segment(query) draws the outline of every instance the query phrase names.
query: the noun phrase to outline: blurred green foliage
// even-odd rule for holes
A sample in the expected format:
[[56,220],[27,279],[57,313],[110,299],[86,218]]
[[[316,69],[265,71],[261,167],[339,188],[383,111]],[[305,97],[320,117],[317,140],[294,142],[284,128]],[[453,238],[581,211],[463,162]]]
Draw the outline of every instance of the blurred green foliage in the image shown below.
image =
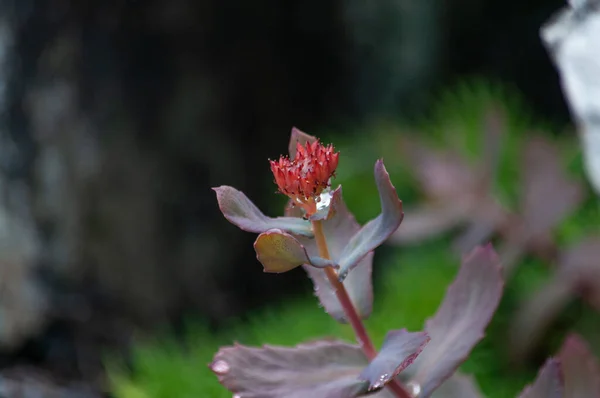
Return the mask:
[[[479,151],[484,114],[491,104],[498,106],[504,111],[507,134],[503,142],[500,168],[496,190],[500,198],[510,207],[515,205],[518,198],[521,143],[531,131],[542,131],[559,141],[566,168],[580,179],[584,178],[581,158],[574,135],[556,136],[557,128],[536,123],[518,96],[503,87],[477,81],[464,84],[441,96],[430,114],[422,120],[383,122],[342,135],[324,133],[319,135],[335,142],[342,152],[337,182],[343,184],[345,200],[362,224],[379,213],[379,202],[372,174],[375,159],[383,157],[400,196],[405,203],[415,203],[419,197],[418,189],[398,155],[397,138],[399,134],[412,134],[437,146],[451,146],[471,159],[475,159]],[[235,341],[249,345],[275,344],[291,346],[311,339],[334,336],[352,341],[352,331],[329,318],[317,305],[317,299],[309,294],[303,298],[285,301],[253,314],[245,321],[237,321],[216,333],[192,322],[183,341],[167,334],[152,340],[141,341],[132,349],[132,371],[125,368],[119,358],[108,360],[109,375],[116,398],[231,397],[230,393],[220,386],[207,365],[221,345],[227,345]],[[386,248],[376,253],[374,314],[366,323],[376,344],[380,345],[387,330],[405,327],[411,330],[421,330],[424,320],[434,313],[456,272],[460,260],[451,252],[449,236],[407,248]],[[500,308],[488,329],[486,337],[475,349],[462,368],[464,372],[474,374],[486,397],[512,397],[533,379],[540,364],[561,342],[565,332],[573,326],[587,337],[598,328],[598,317],[583,305],[577,303],[563,316],[544,346],[549,351],[525,365],[515,366],[508,357],[506,332],[512,315],[519,304],[531,291],[548,277],[550,271],[547,265],[527,257],[507,286]],[[600,223],[600,212],[595,197],[591,199],[557,229],[556,236],[560,243],[569,243],[591,232]]]

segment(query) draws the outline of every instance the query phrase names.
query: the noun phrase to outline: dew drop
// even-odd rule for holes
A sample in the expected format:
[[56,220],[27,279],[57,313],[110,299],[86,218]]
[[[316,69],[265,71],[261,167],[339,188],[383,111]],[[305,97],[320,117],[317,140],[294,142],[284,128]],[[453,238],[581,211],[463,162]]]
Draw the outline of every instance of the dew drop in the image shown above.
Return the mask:
[[419,384],[411,381],[405,385],[408,391],[412,396],[414,398],[418,398],[420,394],[421,390],[421,388]]
[[389,375],[387,374],[383,374],[379,376],[378,380],[373,383],[372,386],[372,387],[374,390],[382,388],[386,383],[389,379]]
[[211,369],[216,373],[220,375],[224,375],[230,371],[230,367],[228,363],[222,360],[218,360],[212,364]]
[[332,193],[328,191],[323,191],[319,196],[317,201],[317,210],[321,210],[328,207],[331,203],[332,197],[333,197]]

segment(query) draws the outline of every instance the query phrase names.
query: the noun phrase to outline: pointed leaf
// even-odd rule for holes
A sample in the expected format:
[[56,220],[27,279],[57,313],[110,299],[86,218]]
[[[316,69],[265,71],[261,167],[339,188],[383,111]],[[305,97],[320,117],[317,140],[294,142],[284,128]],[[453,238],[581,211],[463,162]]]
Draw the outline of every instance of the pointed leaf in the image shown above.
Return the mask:
[[574,287],[571,280],[567,279],[562,275],[558,274],[535,291],[530,298],[526,299],[519,307],[510,328],[510,348],[512,352],[513,359],[519,361],[524,359],[536,348],[539,341],[551,324],[572,299]]
[[476,205],[468,205],[464,210],[469,218],[466,227],[457,238],[453,241],[453,248],[461,254],[470,252],[475,247],[483,244],[491,239],[495,233],[501,229],[507,222],[510,216],[508,212],[489,193],[483,193],[478,197]]
[[558,260],[559,267],[553,278],[540,287],[520,308],[512,325],[511,347],[517,360],[522,360],[535,348],[537,342],[555,319],[571,300],[580,295],[593,306],[600,309],[600,269],[598,261],[600,257],[600,240],[598,236],[589,236],[570,247],[563,249]]
[[559,259],[560,272],[560,276],[565,282],[570,284],[584,299],[597,309],[600,310],[600,266],[598,260],[600,257],[600,236],[588,236],[562,252]]
[[413,140],[402,140],[402,153],[409,161],[407,165],[411,168],[421,187],[427,197],[450,205],[461,205],[461,199],[471,196],[477,191],[478,176],[473,167],[469,164],[458,154],[451,151],[440,151]]
[[501,139],[505,129],[503,116],[498,108],[493,107],[487,110],[484,120],[484,132],[482,148],[482,156],[479,162],[479,169],[474,169],[473,179],[471,183],[472,191],[470,196],[466,195],[461,201],[467,224],[466,228],[455,240],[453,244],[454,249],[462,254],[471,251],[475,246],[480,245],[489,240],[502,224],[506,222],[507,214],[491,194],[501,155]]
[[399,244],[410,244],[419,242],[442,234],[458,226],[465,218],[465,214],[462,208],[449,206],[437,205],[427,205],[407,210],[401,225],[392,235],[389,242]]
[[309,257],[303,245],[294,237],[279,229],[272,229],[260,234],[254,244],[254,247],[257,254],[257,258],[263,265],[265,272],[274,273],[280,273],[285,272],[304,264],[309,264],[315,267],[323,268],[327,266],[335,266],[334,262],[318,257]]
[[563,372],[565,391],[565,398],[600,398],[600,368],[596,359],[590,351],[586,342],[579,335],[573,334],[568,336],[559,354]]
[[432,398],[482,398],[482,395],[473,377],[471,376],[461,374],[457,372],[443,383],[432,395]]
[[217,353],[210,367],[216,374],[223,385],[233,393],[245,398],[297,398],[316,397],[323,398],[356,397],[367,391],[369,383],[358,378],[360,371],[368,362],[361,349],[357,346],[335,341],[326,341],[323,340],[300,345],[294,348],[267,346],[260,348],[252,348],[239,345],[223,348]]
[[362,372],[359,377],[362,379],[369,381],[369,391],[377,390],[382,388],[393,378],[414,361],[429,341],[429,337],[426,332],[409,332],[405,329],[388,332],[381,349],[378,354]]
[[[341,186],[333,192],[332,203],[333,215],[322,224],[331,257],[335,263],[350,239],[360,228],[354,217],[349,211],[343,200]],[[369,253],[361,260],[359,264],[348,276],[343,283],[358,313],[363,319],[368,317],[372,311],[373,295],[371,276],[373,253]],[[347,322],[344,312],[324,271],[310,266],[303,266],[313,282],[315,293],[327,312],[339,322]],[[299,241],[305,246],[309,255],[318,257],[318,251],[314,239],[299,237]]]
[[290,159],[294,160],[296,152],[297,142],[304,146],[307,142],[311,143],[316,142],[317,138],[303,132],[297,128],[293,126],[291,133],[290,140],[288,148]]
[[547,139],[540,136],[530,139],[525,148],[523,155],[523,169],[521,214],[525,216],[524,225],[526,236],[522,239],[530,239],[543,233],[553,228],[568,215],[574,211],[583,198],[583,191],[580,183],[569,178],[560,160],[560,154],[557,146]]
[[499,303],[502,294],[503,284],[499,259],[493,249],[489,245],[485,247],[477,247],[465,258],[454,282],[449,288],[443,301],[434,317],[427,321],[426,329],[432,340],[413,364],[415,376],[411,380],[421,387],[421,397],[425,398],[430,396],[435,389],[454,372],[484,335],[484,331],[492,317]]
[[352,269],[359,263],[361,259],[380,245],[394,232],[398,229],[403,217],[402,204],[397,195],[396,190],[391,182],[382,160],[378,160],[375,165],[375,179],[379,193],[382,210],[380,215],[363,226],[350,240],[342,252],[339,259],[336,258],[336,263],[340,265],[340,280],[343,280]]
[[300,218],[288,217],[278,217],[274,218],[264,215],[250,200],[244,193],[230,186],[221,186],[212,189],[216,192],[220,209],[226,219],[243,230],[250,232],[261,233],[271,229],[280,229],[296,235],[312,236],[312,230],[309,222]]
[[526,387],[519,396],[519,398],[556,398],[569,397],[568,395],[564,395],[562,382],[561,378],[560,363],[557,359],[549,359],[542,368],[541,368],[535,381],[532,385]]

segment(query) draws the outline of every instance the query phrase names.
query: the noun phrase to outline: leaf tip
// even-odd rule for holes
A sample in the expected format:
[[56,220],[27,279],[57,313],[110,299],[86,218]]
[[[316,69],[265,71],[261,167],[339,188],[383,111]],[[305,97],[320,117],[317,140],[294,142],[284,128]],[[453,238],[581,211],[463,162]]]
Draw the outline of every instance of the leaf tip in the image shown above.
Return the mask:
[[474,247],[472,250],[463,257],[463,263],[478,263],[485,262],[489,268],[499,275],[501,282],[504,283],[504,279],[502,269],[502,263],[500,258],[498,254],[494,248],[491,242]]
[[375,168],[376,172],[383,172],[388,173],[383,161],[383,158],[380,158],[376,160],[375,164]]
[[358,377],[369,382],[369,391],[375,391],[382,388],[401,372],[414,362],[419,355],[430,340],[428,333],[424,331],[420,332],[410,332],[406,328],[389,331],[386,336],[383,344],[379,353]]
[[586,343],[581,336],[575,333],[570,333],[566,338],[561,349],[561,354],[572,352],[582,353],[588,351],[588,347]]
[[540,369],[536,378],[533,383],[525,387],[519,396],[519,398],[559,398],[563,397],[564,383],[564,377],[561,369],[562,365],[560,360],[556,358],[549,358]]
[[216,187],[211,187],[211,191],[212,190],[216,193],[218,201],[220,198],[221,194],[223,191],[223,190],[227,189],[227,186],[223,185]]
[[565,386],[565,389],[573,396],[600,397],[600,366],[596,358],[593,354],[587,342],[578,334],[572,333],[565,340],[558,356],[561,362]]

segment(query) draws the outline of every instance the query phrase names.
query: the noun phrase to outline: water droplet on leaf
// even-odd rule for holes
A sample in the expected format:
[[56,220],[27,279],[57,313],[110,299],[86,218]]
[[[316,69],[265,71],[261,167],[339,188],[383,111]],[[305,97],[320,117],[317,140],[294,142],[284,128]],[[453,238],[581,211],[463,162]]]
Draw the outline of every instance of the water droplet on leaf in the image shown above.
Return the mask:
[[230,367],[228,363],[222,360],[218,360],[212,364],[211,369],[216,373],[220,375],[224,375],[230,371]]
[[376,390],[381,388],[384,387],[389,378],[389,375],[387,374],[384,374],[380,375],[377,381],[373,383],[372,388],[372,389]]
[[407,383],[406,386],[407,389],[411,396],[415,398],[419,397],[420,391],[421,393],[421,388],[419,384],[416,383],[411,381],[412,382]]

